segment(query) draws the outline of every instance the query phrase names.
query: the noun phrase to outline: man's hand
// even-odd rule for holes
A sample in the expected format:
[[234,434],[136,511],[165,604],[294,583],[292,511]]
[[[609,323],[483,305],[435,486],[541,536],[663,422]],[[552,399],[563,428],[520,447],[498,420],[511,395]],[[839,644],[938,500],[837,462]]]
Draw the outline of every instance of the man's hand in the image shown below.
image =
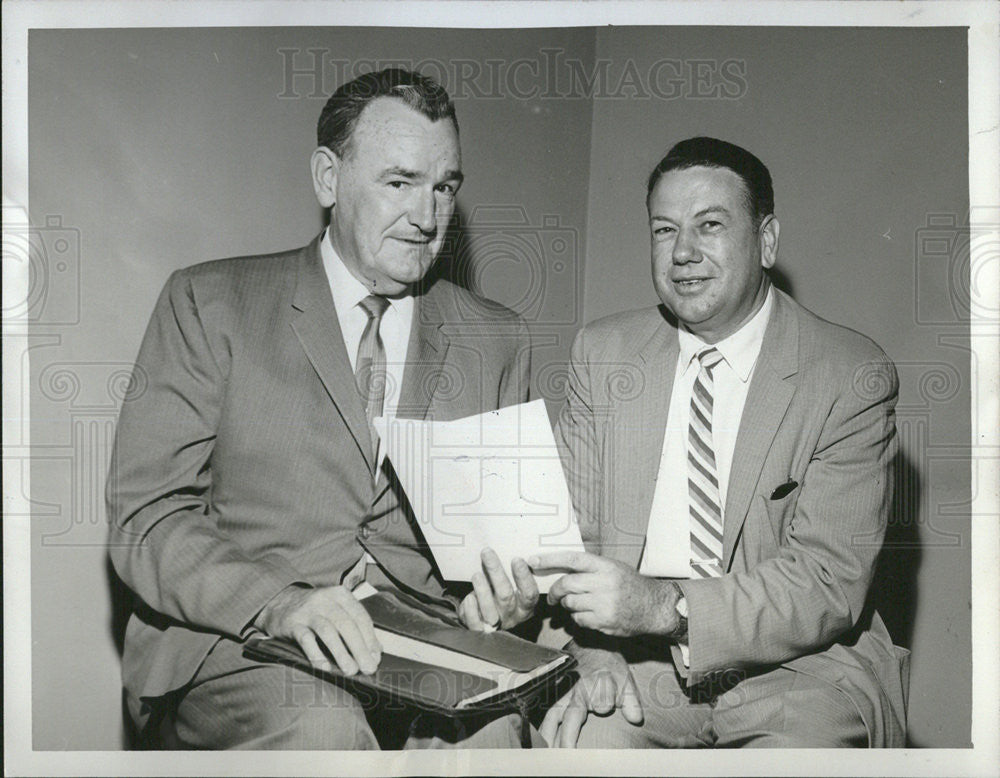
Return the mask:
[[254,620],[254,625],[271,636],[289,638],[296,641],[314,667],[321,670],[333,669],[327,654],[332,656],[340,670],[346,675],[354,675],[360,670],[366,674],[374,673],[381,659],[381,647],[376,637],[371,618],[351,592],[343,586],[316,588],[289,586],[271,600]]
[[462,602],[458,612],[463,623],[471,630],[488,631],[492,628],[510,629],[531,617],[539,598],[539,594],[534,577],[525,561],[519,558],[513,559],[511,564],[514,586],[507,576],[496,553],[488,547],[481,552],[483,572],[477,572],[472,577],[473,591],[468,594]]
[[644,722],[643,711],[634,680],[625,661],[620,654],[602,649],[578,647],[572,644],[567,648],[578,660],[579,680],[546,714],[539,731],[550,747],[575,748],[582,728],[590,711],[600,715],[606,715],[618,708],[628,722],[637,726]]
[[643,634],[675,635],[680,624],[675,604],[679,598],[679,589],[672,583],[643,576],[620,562],[588,553],[558,552],[530,558],[529,565],[536,573],[554,569],[567,569],[575,571],[558,579],[550,588],[547,596],[549,604],[561,604],[578,625],[614,636],[629,636]]

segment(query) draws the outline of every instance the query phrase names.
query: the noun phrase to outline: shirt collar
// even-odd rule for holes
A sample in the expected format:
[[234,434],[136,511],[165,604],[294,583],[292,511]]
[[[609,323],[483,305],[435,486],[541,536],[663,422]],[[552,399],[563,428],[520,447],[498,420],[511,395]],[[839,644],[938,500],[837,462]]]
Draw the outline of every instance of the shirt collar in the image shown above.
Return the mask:
[[[333,246],[329,228],[327,229],[320,244],[322,262],[330,285],[335,307],[338,312],[346,312],[356,306],[371,293],[348,269]],[[409,295],[401,298],[388,298],[391,307],[402,309],[408,306],[403,303],[413,300]]]
[[[744,384],[748,381],[758,357],[767,325],[773,305],[773,288],[770,284],[763,305],[740,329],[714,345],[734,372]],[[681,364],[686,372],[696,354],[708,346],[703,340],[682,325],[678,331]]]

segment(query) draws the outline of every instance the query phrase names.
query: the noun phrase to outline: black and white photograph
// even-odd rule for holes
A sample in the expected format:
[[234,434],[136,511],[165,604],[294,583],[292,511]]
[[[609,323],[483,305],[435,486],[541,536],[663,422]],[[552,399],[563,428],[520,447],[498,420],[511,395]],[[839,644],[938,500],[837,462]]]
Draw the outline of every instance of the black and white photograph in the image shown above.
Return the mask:
[[997,775],[1000,612],[1000,373],[1000,5],[988,2],[505,2],[14,2],[3,4],[4,769],[11,775],[693,774]]

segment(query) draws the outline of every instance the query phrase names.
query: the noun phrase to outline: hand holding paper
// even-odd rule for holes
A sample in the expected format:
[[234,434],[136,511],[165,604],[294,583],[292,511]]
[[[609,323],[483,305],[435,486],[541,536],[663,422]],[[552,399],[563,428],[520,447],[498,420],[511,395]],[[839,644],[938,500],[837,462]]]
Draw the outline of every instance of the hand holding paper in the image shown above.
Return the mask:
[[539,598],[539,592],[531,570],[523,559],[516,557],[511,564],[512,583],[495,552],[489,547],[481,552],[482,570],[472,575],[473,589],[461,603],[458,612],[463,623],[470,629],[486,632],[494,631],[498,628],[510,629],[531,617]]
[[[441,573],[448,580],[472,582],[474,573],[484,573],[480,553],[486,547],[494,550],[504,571],[509,571],[514,558],[560,551],[583,551],[583,545],[543,400],[537,401],[448,422],[376,418],[375,425]],[[557,574],[537,578],[539,592],[545,593]]]

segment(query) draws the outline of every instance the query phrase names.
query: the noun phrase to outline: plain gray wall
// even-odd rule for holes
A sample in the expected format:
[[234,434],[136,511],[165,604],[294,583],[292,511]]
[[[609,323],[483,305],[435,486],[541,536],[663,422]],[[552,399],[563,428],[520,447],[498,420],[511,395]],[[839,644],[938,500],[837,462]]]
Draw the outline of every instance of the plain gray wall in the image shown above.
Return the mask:
[[[882,593],[894,637],[915,650],[911,702],[912,735],[916,745],[959,746],[968,744],[970,693],[968,514],[968,334],[949,302],[947,283],[962,276],[931,262],[925,285],[916,243],[929,214],[966,214],[965,33],[959,30],[808,30],[675,28],[475,31],[470,30],[272,29],[32,31],[29,40],[30,207],[44,261],[34,291],[31,359],[33,701],[35,749],[115,749],[122,744],[116,636],[121,617],[106,568],[103,485],[114,421],[128,371],[156,295],[171,270],[208,258],[302,246],[322,227],[307,168],[322,98],[340,84],[340,61],[350,68],[400,61],[441,78],[457,97],[466,183],[458,197],[462,219],[452,267],[463,268],[470,256],[475,284],[528,315],[537,343],[533,388],[556,408],[570,336],[586,319],[652,302],[642,196],[645,175],[672,141],[698,133],[716,134],[747,146],[768,163],[776,181],[784,279],[801,302],[826,317],[874,336],[899,364],[902,381],[900,424],[909,465],[893,535],[903,546],[888,557]],[[659,95],[651,90],[650,67],[659,66]],[[288,82],[288,63],[304,72]],[[311,48],[324,68],[317,78]]]

